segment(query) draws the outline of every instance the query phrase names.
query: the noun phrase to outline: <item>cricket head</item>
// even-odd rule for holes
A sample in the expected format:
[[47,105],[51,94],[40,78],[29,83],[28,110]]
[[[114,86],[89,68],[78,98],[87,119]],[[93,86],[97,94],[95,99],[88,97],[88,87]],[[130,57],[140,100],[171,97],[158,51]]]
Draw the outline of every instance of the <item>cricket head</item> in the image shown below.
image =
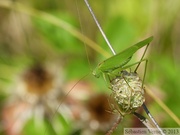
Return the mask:
[[99,78],[100,77],[100,73],[101,73],[98,67],[97,67],[93,70],[92,74],[96,77]]

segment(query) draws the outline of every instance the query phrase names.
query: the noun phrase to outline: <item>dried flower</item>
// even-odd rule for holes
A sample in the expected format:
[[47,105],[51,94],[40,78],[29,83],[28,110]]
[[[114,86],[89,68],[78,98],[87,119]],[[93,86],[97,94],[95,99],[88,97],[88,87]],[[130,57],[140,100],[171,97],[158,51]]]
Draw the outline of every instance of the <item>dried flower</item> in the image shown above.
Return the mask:
[[[122,71],[121,74],[121,76],[117,76],[116,78],[111,81],[111,88],[110,86],[111,90],[112,88],[111,101],[114,101],[112,104],[112,107],[116,110],[123,116],[127,114],[133,113],[134,111],[140,107],[141,107],[145,100],[144,95],[144,88],[142,88],[142,82],[137,73],[132,72]],[[113,104],[115,102],[117,104]]]

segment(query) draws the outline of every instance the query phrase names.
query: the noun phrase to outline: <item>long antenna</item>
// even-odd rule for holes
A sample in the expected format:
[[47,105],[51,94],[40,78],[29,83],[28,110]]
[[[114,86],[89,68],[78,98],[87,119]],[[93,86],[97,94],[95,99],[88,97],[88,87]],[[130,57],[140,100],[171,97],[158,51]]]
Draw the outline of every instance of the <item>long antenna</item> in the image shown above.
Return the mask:
[[[113,48],[109,41],[108,40],[99,23],[95,15],[90,6],[88,2],[88,0],[84,0],[93,18],[101,33],[107,44],[111,51],[112,51],[113,55],[116,55],[116,53]],[[143,107],[145,111],[155,125],[161,133],[163,135],[164,135],[164,134],[159,126],[155,120],[152,116],[150,112],[146,106],[147,105],[143,104]]]
[[116,55],[116,53],[112,46],[107,38],[100,25],[98,21],[91,8],[88,2],[88,0],[84,0],[93,18],[101,33],[104,39],[109,47],[113,54],[114,55]]

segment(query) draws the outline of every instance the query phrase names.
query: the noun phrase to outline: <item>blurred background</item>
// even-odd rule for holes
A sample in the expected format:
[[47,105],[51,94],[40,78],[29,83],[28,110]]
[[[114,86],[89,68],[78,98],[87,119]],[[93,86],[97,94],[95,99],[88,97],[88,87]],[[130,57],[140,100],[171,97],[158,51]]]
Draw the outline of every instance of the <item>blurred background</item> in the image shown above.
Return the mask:
[[[84,37],[80,38],[79,33],[92,40],[111,55],[111,53],[96,26],[83,0],[40,0],[36,1],[30,0],[26,1],[20,0],[1,0],[0,3],[0,111],[1,120],[0,123],[0,134],[5,135],[30,135],[34,134],[43,135],[101,135],[106,133],[117,119],[118,114],[111,113],[111,109],[108,102],[109,96],[111,92],[102,78],[96,79],[91,73],[98,63],[106,59],[109,55],[104,56],[103,52],[84,44],[89,41]],[[145,83],[148,87],[162,102],[166,104],[169,108],[179,119],[180,115],[179,102],[180,104],[180,85],[179,81],[180,69],[180,37],[179,39],[180,31],[180,0],[166,1],[161,0],[157,1],[148,0],[144,1],[120,0],[104,0],[92,1],[89,1],[100,23],[116,52],[120,52],[124,49],[150,36],[154,36],[153,42],[149,46],[146,56],[148,61]],[[147,106],[161,127],[173,128],[179,126],[159,105],[151,96],[146,93],[146,102]],[[113,134],[123,134],[123,129],[133,127],[144,127],[134,115],[128,115],[123,120]],[[138,61],[141,57],[143,50],[139,50],[134,56],[132,61]],[[137,70],[141,77],[144,75],[144,64]],[[138,112],[146,116],[141,107]],[[17,5],[18,2],[23,5]]]

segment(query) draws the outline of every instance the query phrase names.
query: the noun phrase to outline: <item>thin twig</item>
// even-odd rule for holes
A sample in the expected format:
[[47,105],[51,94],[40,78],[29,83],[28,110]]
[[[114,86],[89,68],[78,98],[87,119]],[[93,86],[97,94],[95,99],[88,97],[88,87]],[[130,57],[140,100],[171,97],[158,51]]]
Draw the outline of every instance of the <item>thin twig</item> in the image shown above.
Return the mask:
[[142,104],[144,105],[142,105],[144,109],[147,114],[151,119],[153,123],[154,123],[156,127],[160,132],[162,135],[165,135],[155,120],[148,109],[144,103]]
[[105,135],[111,135],[117,127],[121,121],[123,117],[119,116],[117,120],[113,125],[111,128]]
[[109,41],[101,27],[97,19],[90,6],[88,2],[88,0],[84,0],[93,18],[101,33],[103,37],[111,51],[112,51],[113,55],[116,55],[116,53]]
[[140,114],[135,112],[133,114],[145,125],[148,129],[153,128],[154,128],[154,127],[149,120]]

